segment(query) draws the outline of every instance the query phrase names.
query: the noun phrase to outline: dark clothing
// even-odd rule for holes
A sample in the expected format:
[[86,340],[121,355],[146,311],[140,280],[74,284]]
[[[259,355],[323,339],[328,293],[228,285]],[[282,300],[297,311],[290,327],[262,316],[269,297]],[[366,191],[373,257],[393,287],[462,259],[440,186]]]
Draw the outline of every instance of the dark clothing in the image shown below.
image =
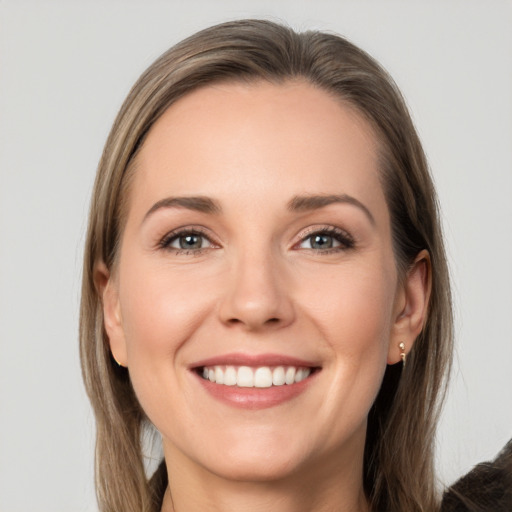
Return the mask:
[[500,453],[495,460],[479,464],[470,472],[459,480],[446,491],[443,497],[441,512],[512,512],[512,439]]

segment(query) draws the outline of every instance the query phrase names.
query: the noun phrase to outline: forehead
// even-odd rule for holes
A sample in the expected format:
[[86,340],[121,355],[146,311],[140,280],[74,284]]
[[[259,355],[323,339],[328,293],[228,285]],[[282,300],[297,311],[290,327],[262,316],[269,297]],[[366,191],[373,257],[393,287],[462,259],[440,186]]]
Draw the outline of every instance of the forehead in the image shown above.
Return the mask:
[[377,164],[377,140],[369,123],[351,106],[306,82],[291,82],[277,85],[265,82],[252,84],[225,83],[204,87],[185,96],[172,105],[152,127],[137,158],[136,172],[129,202],[154,201],[169,195],[207,195],[222,201],[244,196],[247,201],[287,201],[292,195],[308,193],[347,193],[374,203],[378,199],[383,199]]

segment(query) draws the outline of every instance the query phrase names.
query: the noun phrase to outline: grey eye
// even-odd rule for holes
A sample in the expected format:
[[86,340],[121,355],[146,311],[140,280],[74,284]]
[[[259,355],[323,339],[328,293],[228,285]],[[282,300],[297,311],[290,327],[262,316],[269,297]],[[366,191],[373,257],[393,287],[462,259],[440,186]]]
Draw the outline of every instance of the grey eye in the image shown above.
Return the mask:
[[341,246],[341,242],[332,235],[324,233],[316,233],[305,238],[299,247],[309,249],[324,250],[333,248]]
[[322,234],[317,234],[310,237],[310,242],[311,248],[316,249],[321,249],[332,248],[334,244],[333,236]]
[[202,247],[203,243],[203,237],[199,235],[193,234],[181,236],[177,239],[179,243],[179,247],[182,249],[198,249]]
[[183,232],[183,233],[175,235],[164,244],[167,247],[174,249],[189,251],[193,251],[202,249],[207,248],[212,246],[212,244],[206,236],[199,233],[189,232]]

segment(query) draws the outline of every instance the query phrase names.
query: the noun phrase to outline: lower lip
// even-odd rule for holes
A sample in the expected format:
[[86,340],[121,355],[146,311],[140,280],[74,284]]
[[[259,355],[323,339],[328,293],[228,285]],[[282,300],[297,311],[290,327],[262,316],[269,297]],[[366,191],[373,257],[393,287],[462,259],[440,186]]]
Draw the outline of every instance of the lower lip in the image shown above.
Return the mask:
[[266,388],[257,388],[253,387],[249,388],[217,384],[203,378],[197,374],[194,374],[205,390],[216,399],[231,406],[244,409],[262,409],[277,406],[293,399],[302,394],[315,379],[318,371],[315,372],[302,381],[290,385],[274,386]]

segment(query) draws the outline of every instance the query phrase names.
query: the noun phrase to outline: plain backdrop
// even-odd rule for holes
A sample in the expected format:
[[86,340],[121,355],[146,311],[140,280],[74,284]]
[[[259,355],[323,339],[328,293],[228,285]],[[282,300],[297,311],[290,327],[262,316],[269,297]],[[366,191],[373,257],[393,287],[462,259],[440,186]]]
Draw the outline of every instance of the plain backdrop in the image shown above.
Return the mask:
[[457,353],[453,378],[440,427],[438,446],[438,467],[441,484],[450,482],[479,462],[493,457],[512,435],[512,3],[508,1],[300,1],[251,0],[194,1],[0,1],[0,512],[83,512],[96,511],[93,484],[94,421],[82,386],[78,354],[77,328],[82,250],[89,196],[98,159],[115,114],[135,79],[159,54],[184,37],[210,24],[241,17],[262,17],[282,20],[299,29],[319,28],[343,34],[377,58],[395,78],[406,96],[430,161],[440,197],[454,287]]

